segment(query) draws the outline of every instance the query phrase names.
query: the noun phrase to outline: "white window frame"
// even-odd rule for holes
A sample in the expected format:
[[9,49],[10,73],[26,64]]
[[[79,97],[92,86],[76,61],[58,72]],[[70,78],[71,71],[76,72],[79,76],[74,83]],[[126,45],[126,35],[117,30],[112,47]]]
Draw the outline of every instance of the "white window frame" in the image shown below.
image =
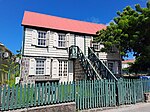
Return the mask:
[[67,77],[68,75],[68,60],[61,60],[57,61],[59,62],[59,77]]
[[47,40],[46,35],[46,31],[38,31],[38,32],[37,45],[40,46],[46,47],[46,42]]
[[58,48],[66,48],[67,44],[66,34],[64,33],[58,33]]
[[[36,75],[45,75],[45,62],[47,61],[45,59],[36,59]],[[40,64],[38,63],[38,61],[42,61],[42,63]],[[37,70],[37,69],[41,69],[41,70]],[[42,73],[39,73],[39,72],[42,72]],[[41,65],[42,64],[42,65]]]

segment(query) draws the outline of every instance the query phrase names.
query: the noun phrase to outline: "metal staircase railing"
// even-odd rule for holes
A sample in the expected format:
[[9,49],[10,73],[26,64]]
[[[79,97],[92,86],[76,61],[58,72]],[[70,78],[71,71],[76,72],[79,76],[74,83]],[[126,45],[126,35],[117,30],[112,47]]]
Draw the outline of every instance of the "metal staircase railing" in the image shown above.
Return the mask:
[[118,80],[115,76],[104,63],[103,61],[99,59],[99,58],[89,46],[88,51],[88,58],[94,67],[97,72],[101,77],[102,79],[106,78],[107,79],[111,79]]
[[78,46],[71,46],[69,49],[69,58],[72,59],[78,59],[80,63],[83,68],[86,75],[87,79],[91,80],[96,79],[101,79],[101,78],[91,63],[87,57],[86,57]]

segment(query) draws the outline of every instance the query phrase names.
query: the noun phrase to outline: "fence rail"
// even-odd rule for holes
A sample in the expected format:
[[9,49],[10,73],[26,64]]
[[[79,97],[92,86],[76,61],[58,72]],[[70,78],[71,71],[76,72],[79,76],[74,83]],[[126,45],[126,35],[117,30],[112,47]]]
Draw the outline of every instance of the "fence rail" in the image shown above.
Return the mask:
[[19,85],[12,87],[0,87],[0,103],[1,111],[18,109],[25,108],[35,107],[39,106],[56,104],[68,102],[76,102],[76,108],[77,110],[81,110],[93,108],[105,107],[109,107],[118,105],[133,104],[138,102],[142,102],[144,99],[144,95],[142,95],[146,92],[150,92],[150,80],[144,79],[145,80],[139,79],[130,80],[124,79],[119,79],[118,81],[112,80],[102,80],[82,81],[63,83],[58,83],[54,82],[50,83],[46,83],[31,85],[32,84],[24,85]]

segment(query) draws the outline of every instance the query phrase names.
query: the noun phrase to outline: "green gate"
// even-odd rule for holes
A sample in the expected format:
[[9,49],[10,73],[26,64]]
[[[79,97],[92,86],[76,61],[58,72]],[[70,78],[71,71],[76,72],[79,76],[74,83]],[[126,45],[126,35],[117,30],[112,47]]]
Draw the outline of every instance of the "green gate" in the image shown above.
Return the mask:
[[132,79],[134,80],[130,79],[120,79],[120,81],[119,79],[117,83],[116,81],[118,90],[117,96],[118,94],[118,105],[131,104],[136,104],[134,103],[140,102],[144,100],[143,87],[142,80],[140,79]]

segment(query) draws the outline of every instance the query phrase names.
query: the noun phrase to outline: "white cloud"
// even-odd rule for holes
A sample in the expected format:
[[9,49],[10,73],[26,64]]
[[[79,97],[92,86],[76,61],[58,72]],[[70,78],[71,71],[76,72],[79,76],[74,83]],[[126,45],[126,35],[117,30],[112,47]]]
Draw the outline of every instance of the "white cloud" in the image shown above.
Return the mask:
[[92,16],[92,17],[86,19],[85,21],[91,22],[94,23],[100,23],[100,19],[96,17]]

